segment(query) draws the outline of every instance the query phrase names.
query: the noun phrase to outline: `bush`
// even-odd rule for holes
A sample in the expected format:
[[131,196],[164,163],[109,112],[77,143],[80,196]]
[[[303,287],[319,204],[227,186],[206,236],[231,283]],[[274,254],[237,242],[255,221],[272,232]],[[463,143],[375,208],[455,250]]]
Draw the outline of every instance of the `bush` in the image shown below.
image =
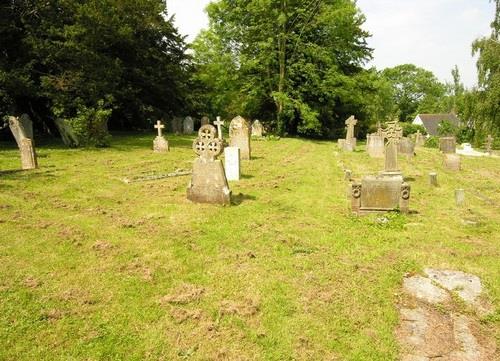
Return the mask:
[[433,136],[432,136],[428,138],[425,143],[424,146],[428,148],[439,148],[439,137]]
[[404,123],[400,123],[403,130],[403,136],[407,137],[409,135],[417,133],[417,131],[420,131],[421,134],[425,135],[427,134],[426,130],[422,125],[418,125],[410,123],[402,122]]
[[459,133],[459,128],[453,124],[448,121],[444,120],[439,123],[438,130],[437,130],[439,135],[442,136],[455,136]]

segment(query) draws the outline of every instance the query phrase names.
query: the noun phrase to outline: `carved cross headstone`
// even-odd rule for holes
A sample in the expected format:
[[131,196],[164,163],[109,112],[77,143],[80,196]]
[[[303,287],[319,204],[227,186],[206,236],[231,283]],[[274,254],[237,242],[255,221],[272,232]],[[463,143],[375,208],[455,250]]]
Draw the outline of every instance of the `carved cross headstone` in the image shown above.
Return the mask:
[[376,135],[381,136],[382,136],[382,132],[383,132],[382,128],[381,123],[379,120],[377,123],[377,130]]
[[493,138],[490,133],[486,139],[486,152],[490,154],[492,153],[492,150],[494,138]]
[[398,165],[398,145],[403,134],[402,128],[399,124],[397,119],[386,123],[386,127],[383,131],[383,136],[387,140],[385,152],[385,167],[384,172],[389,173],[394,173],[399,174],[400,172]]
[[358,121],[354,118],[356,117],[352,116],[348,118],[345,123],[347,127],[346,141],[347,143],[351,143],[353,138],[354,138],[354,127],[357,123]]
[[210,125],[205,125],[200,128],[198,138],[194,141],[193,145],[193,149],[200,158],[204,160],[215,160],[217,156],[221,154],[223,150],[223,144],[221,140],[215,137],[215,128]]
[[423,146],[425,144],[425,140],[423,136],[420,131],[421,130],[417,130],[417,131],[415,135],[415,145],[418,147]]
[[162,124],[160,120],[159,119],[154,127],[154,128],[158,130],[158,137],[162,137],[162,129],[166,128],[164,127],[166,126]]
[[166,126],[162,124],[160,120],[159,119],[154,127],[154,128],[158,130],[158,135],[154,140],[153,145],[153,149],[155,153],[159,153],[168,152],[169,150],[169,146],[168,142],[164,137],[162,134],[162,128],[163,130]]
[[223,124],[224,126],[224,121],[222,121],[220,116],[217,116],[217,120],[214,123],[215,126],[217,126],[217,129],[218,139],[223,139],[222,128]]

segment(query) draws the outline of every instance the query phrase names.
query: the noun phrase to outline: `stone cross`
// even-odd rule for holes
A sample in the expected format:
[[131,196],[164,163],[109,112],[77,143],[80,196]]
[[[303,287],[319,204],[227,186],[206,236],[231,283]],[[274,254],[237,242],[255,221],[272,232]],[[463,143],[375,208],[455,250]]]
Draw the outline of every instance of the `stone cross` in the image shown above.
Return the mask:
[[356,120],[354,116],[352,116],[348,118],[345,123],[347,125],[347,129],[346,142],[348,142],[350,143],[352,138],[354,138],[354,127],[357,123],[358,121]]
[[397,119],[386,123],[386,127],[383,131],[383,136],[388,140],[386,145],[385,158],[385,172],[395,173],[399,173],[398,164],[398,145],[403,134],[402,128],[399,124]]
[[198,156],[202,159],[207,161],[210,160],[215,160],[217,156],[221,154],[223,150],[223,143],[221,139],[215,137],[215,128],[211,125],[203,125],[199,130],[199,134],[198,138],[194,141],[193,145],[193,149]]
[[162,137],[162,129],[166,128],[164,127],[166,126],[162,124],[160,120],[159,119],[154,127],[154,128],[158,130],[158,137]]
[[493,138],[490,133],[486,139],[486,152],[491,154],[492,153],[492,149],[494,138]]
[[379,120],[377,123],[377,133],[375,133],[379,136],[382,136],[382,128],[381,123]]
[[217,120],[214,123],[217,127],[218,138],[222,140],[223,139],[222,132],[222,128],[220,128],[224,125],[224,121],[222,121],[220,116],[217,116]]

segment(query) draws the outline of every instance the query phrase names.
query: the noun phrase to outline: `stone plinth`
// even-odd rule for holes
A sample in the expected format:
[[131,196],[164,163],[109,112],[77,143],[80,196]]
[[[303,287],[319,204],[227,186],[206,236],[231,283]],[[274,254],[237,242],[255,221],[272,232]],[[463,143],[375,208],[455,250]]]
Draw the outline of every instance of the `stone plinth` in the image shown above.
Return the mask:
[[22,169],[27,170],[36,169],[38,166],[36,153],[33,144],[32,140],[27,138],[21,139],[21,144],[20,151],[21,157]]
[[226,177],[228,181],[240,181],[240,149],[237,147],[224,147],[225,169]]
[[153,149],[155,153],[161,153],[168,152],[169,150],[169,144],[167,140],[162,136],[158,136],[154,139],[153,144]]
[[402,177],[367,176],[363,178],[361,183],[353,183],[352,187],[351,204],[352,212],[358,214],[383,212],[399,210],[404,213],[409,213],[410,186],[403,181]]
[[373,158],[384,158],[385,154],[385,149],[384,140],[383,136],[375,135],[377,134],[371,134],[373,135],[368,135],[367,140],[367,151],[370,157]]
[[192,178],[187,191],[187,198],[192,201],[198,203],[205,203],[226,205],[230,205],[230,200],[231,192],[228,186],[223,166],[221,160],[207,160],[199,158],[194,161]]
[[454,137],[443,137],[439,138],[439,150],[446,154],[452,154],[456,153],[456,141]]
[[230,140],[229,145],[232,147],[238,147],[240,150],[240,158],[243,160],[251,160],[251,142],[250,127],[248,123],[245,119],[240,116],[236,116],[231,122],[229,128],[229,132]]

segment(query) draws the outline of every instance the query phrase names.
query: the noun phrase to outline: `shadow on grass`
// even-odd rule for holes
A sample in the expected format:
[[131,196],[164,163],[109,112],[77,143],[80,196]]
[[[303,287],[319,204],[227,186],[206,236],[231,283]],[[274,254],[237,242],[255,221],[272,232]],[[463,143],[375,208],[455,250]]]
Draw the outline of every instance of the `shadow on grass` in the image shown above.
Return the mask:
[[412,182],[416,181],[416,178],[412,177],[404,177],[404,181],[407,182]]
[[249,200],[256,200],[256,197],[254,196],[240,193],[236,195],[233,195],[231,198],[231,205],[237,205],[235,206],[241,205],[244,201]]
[[244,179],[251,179],[255,177],[252,175],[243,175],[242,173],[241,178]]

